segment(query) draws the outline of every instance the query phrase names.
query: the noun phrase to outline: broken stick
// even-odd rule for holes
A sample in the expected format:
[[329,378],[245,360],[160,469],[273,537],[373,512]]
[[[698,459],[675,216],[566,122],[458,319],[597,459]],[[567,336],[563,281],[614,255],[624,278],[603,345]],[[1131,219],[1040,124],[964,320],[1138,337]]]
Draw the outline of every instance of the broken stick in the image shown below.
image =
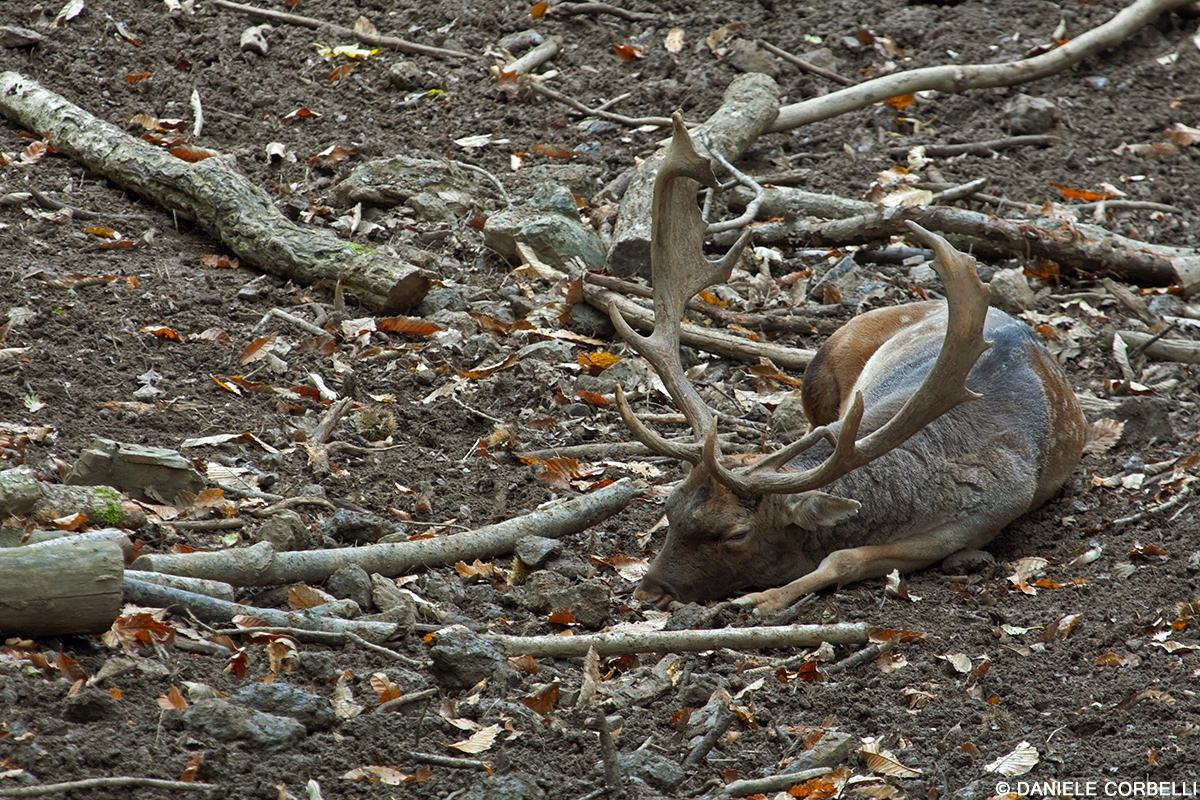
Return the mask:
[[433,284],[426,271],[399,258],[354,248],[328,231],[305,228],[289,220],[275,206],[268,195],[237,170],[233,156],[218,156],[190,164],[134,137],[15,72],[0,73],[0,113],[29,130],[47,132],[55,149],[68,155],[96,173],[196,223],[246,262],[278,276],[301,283],[335,285],[338,281],[364,305],[383,313],[399,313],[419,303]]

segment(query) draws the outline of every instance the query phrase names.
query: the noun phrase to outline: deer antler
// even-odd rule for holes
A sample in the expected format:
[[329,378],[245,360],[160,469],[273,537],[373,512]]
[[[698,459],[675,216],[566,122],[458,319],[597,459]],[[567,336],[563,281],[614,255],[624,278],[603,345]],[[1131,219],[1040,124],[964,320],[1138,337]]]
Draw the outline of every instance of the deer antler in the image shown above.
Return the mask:
[[[681,325],[686,304],[696,293],[713,284],[726,281],[749,237],[748,232],[718,261],[710,261],[702,254],[706,226],[695,199],[700,184],[716,189],[717,183],[710,164],[697,153],[677,111],[672,117],[673,136],[656,175],[652,208],[651,259],[655,324],[654,332],[648,337],[636,333],[613,304],[609,304],[609,314],[619,334],[655,368],[675,404],[684,415],[698,437],[703,437],[714,419],[714,414],[687,378],[679,354]],[[699,446],[690,448],[670,442],[652,431],[634,416],[618,388],[618,406],[626,423],[637,438],[657,453],[698,463],[701,457]]]
[[[863,412],[862,394],[858,392],[844,418],[815,430],[794,444],[764,460],[763,464],[735,472],[722,466],[715,425],[710,425],[704,448],[704,462],[717,480],[743,496],[771,493],[794,493],[822,487],[892,450],[935,419],[960,404],[981,397],[966,387],[965,380],[980,355],[992,345],[981,335],[990,299],[990,289],[980,283],[974,269],[975,259],[953,248],[945,239],[910,221],[908,225],[915,237],[935,252],[934,267],[944,282],[948,306],[948,322],[942,348],[933,367],[920,386],[891,420],[861,440],[856,439]],[[800,472],[762,472],[763,465],[776,468],[823,439],[833,442],[835,451],[819,466]]]

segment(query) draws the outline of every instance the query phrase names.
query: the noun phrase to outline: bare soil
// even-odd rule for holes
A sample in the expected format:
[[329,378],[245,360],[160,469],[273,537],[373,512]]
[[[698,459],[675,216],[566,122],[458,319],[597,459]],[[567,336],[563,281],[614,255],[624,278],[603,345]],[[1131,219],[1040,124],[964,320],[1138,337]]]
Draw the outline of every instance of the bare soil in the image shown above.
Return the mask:
[[[1143,465],[1197,454],[1195,368],[1132,357],[1143,398],[1111,416],[1130,416],[1125,439],[1107,454],[1087,456],[1059,498],[1013,524],[988,547],[996,562],[964,576],[933,568],[907,577],[912,601],[885,596],[881,580],[823,593],[803,609],[798,622],[857,621],[921,634],[894,649],[908,664],[886,672],[874,659],[813,683],[773,667],[800,653],[715,651],[678,657],[669,687],[646,701],[611,707],[624,721],[615,746],[626,757],[629,796],[691,797],[725,780],[773,774],[824,735],[845,735],[854,747],[823,764],[848,770],[877,796],[991,797],[1005,780],[1200,781],[1199,642],[1196,637],[1200,528],[1187,498],[1164,511],[1114,525],[1170,499],[1191,472],[1100,483],[1098,479],[1144,474]],[[579,372],[533,359],[467,384],[456,396],[424,400],[462,371],[496,363],[533,339],[478,329],[429,337],[374,333],[368,347],[340,337],[332,353],[298,346],[307,334],[268,314],[274,307],[329,325],[370,311],[334,308],[331,287],[294,286],[250,268],[212,269],[201,256],[227,254],[217,240],[60,156],[0,167],[0,196],[34,189],[94,215],[56,215],[30,202],[0,206],[0,311],[22,310],[1,345],[30,349],[0,360],[0,422],[53,427],[53,439],[0,453],[6,467],[24,463],[52,482],[94,437],[179,449],[186,438],[249,431],[283,453],[273,456],[245,441],[184,451],[189,458],[251,469],[261,490],[285,497],[321,493],[336,506],[368,512],[411,533],[458,531],[513,517],[576,487],[551,486],[502,447],[479,447],[501,425],[526,448],[621,441],[627,436],[613,407],[578,403]],[[496,174],[519,203],[546,177],[529,178],[532,167],[561,165],[534,147],[570,148],[592,194],[653,151],[664,132],[597,123],[541,97],[500,94],[486,68],[501,37],[529,28],[564,38],[551,87],[593,105],[629,92],[614,108],[624,115],[708,117],[737,69],[712,55],[703,39],[727,23],[798,55],[825,46],[843,75],[868,79],[889,68],[1009,61],[1050,40],[1061,21],[1070,37],[1110,18],[1122,3],[965,0],[955,3],[624,2],[653,20],[632,22],[608,15],[530,17],[527,5],[491,0],[415,4],[306,0],[294,11],[347,27],[366,15],[381,32],[471,53],[470,59],[444,60],[380,50],[335,83],[313,43],[351,44],[302,27],[276,25],[265,57],[238,49],[249,18],[202,1],[194,13],[168,13],[162,3],[92,0],[37,47],[0,49],[0,69],[17,71],[121,127],[138,114],[189,120],[192,89],[202,97],[205,125],[195,144],[234,155],[249,177],[306,225],[331,225],[349,209],[331,207],[330,189],[365,159],[394,154],[462,159]],[[373,651],[301,641],[294,669],[271,678],[332,700],[340,676],[366,711],[278,751],[204,735],[155,702],[172,688],[201,684],[229,693],[271,674],[264,648],[250,644],[247,674],[225,672],[227,658],[160,646],[133,654],[137,668],[96,684],[120,699],[83,713],[64,675],[26,660],[29,652],[70,655],[91,676],[122,653],[89,636],[10,643],[0,661],[0,796],[19,786],[117,775],[176,780],[199,754],[198,778],[227,798],[299,796],[313,779],[324,797],[580,797],[602,786],[600,739],[566,700],[581,686],[580,662],[550,659],[473,688],[453,688],[430,671],[426,621],[393,647],[419,666],[403,666]],[[902,123],[887,105],[761,139],[739,166],[753,175],[807,167],[806,189],[861,199],[878,172],[896,164],[888,147],[988,140],[1007,135],[1005,104],[1020,91],[1055,101],[1062,144],[937,160],[947,183],[989,178],[988,193],[1036,206],[1064,200],[1054,184],[1099,192],[1103,184],[1177,209],[1110,212],[1101,223],[1146,241],[1200,248],[1200,146],[1157,157],[1117,151],[1122,144],[1156,143],[1174,122],[1200,127],[1198,20],[1167,14],[1109,53],[1033,85],[919,99]],[[528,278],[485,248],[473,220],[496,209],[482,204],[436,224],[404,211],[366,212],[383,226],[359,245],[418,244],[454,264],[416,316],[448,320],[439,306],[559,328],[561,291]],[[643,620],[627,581],[598,559],[651,556],[663,533],[638,543],[661,513],[660,496],[570,538],[551,568],[572,587],[599,587],[608,599],[597,625]],[[1099,289],[1095,276],[1070,274],[1050,280],[1032,310],[1068,316],[1092,334],[1063,358],[1076,391],[1126,401],[1110,346],[1115,329],[1139,326],[1123,306],[1095,295],[1096,314],[1054,298]],[[233,375],[278,387],[311,385],[310,373],[366,410],[393,415],[388,449],[333,456],[334,473],[315,475],[300,444],[328,407],[320,399],[223,388]],[[474,629],[527,634],[563,631],[517,587],[436,568],[419,574],[409,588]],[[702,707],[723,687],[746,712],[681,784],[660,781],[704,732],[698,710],[690,728],[678,712]],[[493,772],[423,764],[411,752],[463,757],[445,746],[470,735],[448,718],[501,726],[495,744],[477,755]],[[160,522],[130,534],[151,551],[238,546],[226,536]],[[711,358],[707,380],[726,397],[758,389],[746,365]],[[434,699],[378,714],[372,674],[385,673],[406,694],[437,687]],[[784,96],[792,101],[837,87],[772,58]],[[1038,765],[1018,779],[984,770],[1025,741],[1038,751]],[[273,372],[267,361],[238,363],[244,347],[270,333],[293,346]],[[907,267],[870,266],[887,286],[874,305],[911,299]],[[0,23],[38,28],[58,9],[4,2]],[[882,777],[856,750],[872,737],[911,772]],[[659,662],[605,659],[603,695]],[[1042,586],[1020,592],[1008,578],[1023,557],[1047,558]],[[153,229],[148,246],[98,251],[91,226],[111,226],[131,240]],[[386,766],[421,779],[395,786],[342,778],[363,766]],[[773,277],[830,263],[797,251],[781,246]],[[380,437],[349,415],[332,439],[367,447]],[[0,151],[16,155],[31,141],[16,126],[0,123]],[[73,790],[68,797],[152,797],[166,792],[144,789]],[[766,406],[745,402],[740,414],[774,438]],[[522,702],[555,683],[559,706],[535,711]],[[308,161],[334,144],[358,151],[342,162]],[[626,350],[604,330],[601,345],[573,345],[573,353]],[[239,543],[252,543],[263,520],[243,512]],[[303,522],[319,531],[331,512],[300,506]],[[898,53],[862,43],[861,30],[892,38]],[[672,27],[686,31],[684,49],[670,54],[662,42]],[[271,164],[266,143],[279,142],[298,159]],[[388,81],[392,65],[413,64],[407,88]],[[658,460],[656,486],[679,478],[679,467]],[[1176,314],[1179,299],[1149,292],[1153,307]],[[645,47],[642,59],[623,62],[612,44]],[[492,133],[488,146],[466,149],[452,140]],[[143,329],[167,325],[182,341],[163,341]],[[820,337],[780,336],[778,341],[816,348]],[[248,602],[279,603],[279,596],[255,589]],[[108,276],[114,281],[71,286],[78,276]],[[219,327],[227,342],[190,338]],[[522,171],[511,171],[512,153],[529,153]],[[619,464],[602,467],[604,478],[629,474]],[[321,117],[283,120],[301,106]],[[967,656],[966,674],[942,656]],[[406,348],[385,360],[369,348]],[[1034,265],[993,260],[986,269]],[[716,623],[748,624],[724,612]]]

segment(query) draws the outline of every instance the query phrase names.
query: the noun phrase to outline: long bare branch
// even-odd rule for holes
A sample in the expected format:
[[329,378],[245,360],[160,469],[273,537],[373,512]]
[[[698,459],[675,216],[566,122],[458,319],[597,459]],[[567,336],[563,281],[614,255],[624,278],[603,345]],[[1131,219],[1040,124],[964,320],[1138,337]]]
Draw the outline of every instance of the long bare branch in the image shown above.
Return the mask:
[[1167,11],[1187,5],[1192,0],[1137,0],[1105,23],[1042,55],[1019,61],[1002,64],[948,65],[923,68],[888,75],[818,97],[781,107],[768,132],[784,131],[860,109],[895,96],[930,90],[958,93],[973,89],[1001,87],[1033,81],[1062,71],[1084,59],[1117,46],[1134,32]]

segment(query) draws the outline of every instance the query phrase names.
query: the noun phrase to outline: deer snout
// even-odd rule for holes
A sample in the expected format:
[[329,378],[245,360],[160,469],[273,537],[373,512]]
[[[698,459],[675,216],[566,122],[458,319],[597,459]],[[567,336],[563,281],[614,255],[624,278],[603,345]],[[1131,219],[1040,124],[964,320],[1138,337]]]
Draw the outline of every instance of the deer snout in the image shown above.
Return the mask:
[[677,598],[674,593],[666,584],[647,574],[641,581],[633,593],[634,597],[642,602],[650,604],[661,610],[666,610],[670,603]]

